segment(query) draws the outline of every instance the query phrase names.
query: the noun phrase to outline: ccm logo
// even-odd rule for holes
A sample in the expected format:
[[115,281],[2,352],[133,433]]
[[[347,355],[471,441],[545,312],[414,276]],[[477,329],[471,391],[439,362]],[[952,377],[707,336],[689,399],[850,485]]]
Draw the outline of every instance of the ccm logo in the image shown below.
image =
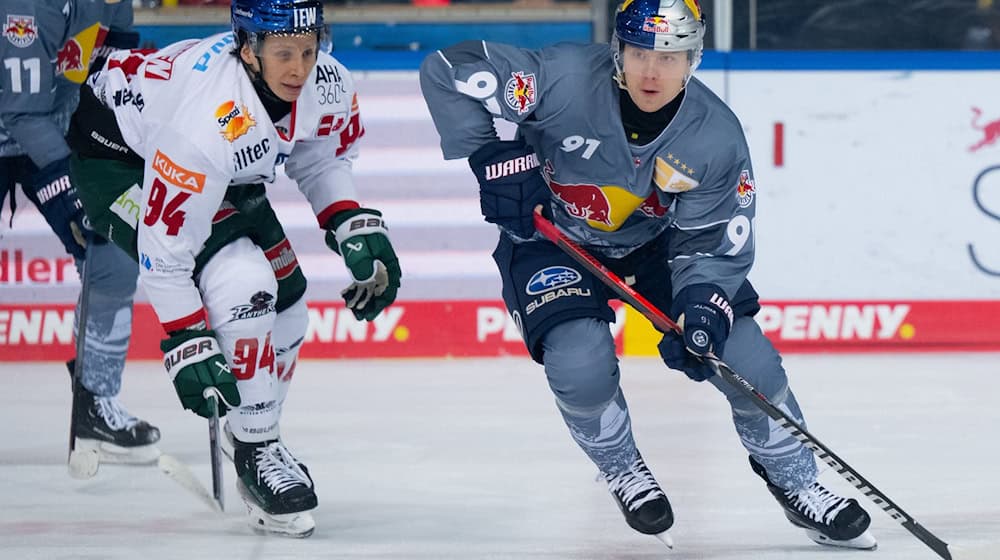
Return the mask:
[[152,166],[164,180],[180,188],[197,193],[202,193],[205,185],[205,175],[200,173],[196,173],[176,164],[168,157],[157,149],[154,157]]

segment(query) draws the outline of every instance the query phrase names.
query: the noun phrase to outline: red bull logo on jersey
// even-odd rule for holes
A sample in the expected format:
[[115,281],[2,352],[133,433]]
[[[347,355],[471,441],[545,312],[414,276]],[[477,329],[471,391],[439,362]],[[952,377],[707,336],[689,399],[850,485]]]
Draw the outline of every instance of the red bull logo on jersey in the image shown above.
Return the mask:
[[987,146],[995,144],[1000,137],[1000,118],[989,122],[985,124],[978,124],[983,113],[981,109],[977,107],[972,107],[973,117],[971,124],[973,128],[981,133],[981,139],[973,145],[969,147],[969,152],[975,152]]
[[542,174],[550,189],[569,215],[587,222],[588,226],[603,231],[617,231],[628,217],[640,207],[644,200],[621,187],[612,185],[599,186],[595,184],[580,183],[568,184],[560,183],[554,179],[554,168],[551,162],[547,160]]
[[742,170],[737,187],[737,195],[739,206],[742,208],[748,208],[753,202],[754,193],[756,192],[754,180],[751,178],[748,170]]
[[522,72],[512,72],[512,78],[508,80],[505,86],[505,99],[508,105],[513,109],[517,111],[519,115],[527,113],[536,103],[536,83],[534,74],[525,74]]
[[245,105],[237,105],[235,101],[229,101],[219,106],[214,113],[218,124],[221,128],[220,134],[228,141],[232,142],[244,135],[256,125],[255,121]]
[[652,218],[661,218],[667,213],[668,207],[660,203],[658,194],[654,191],[639,206],[638,211],[645,216]]
[[38,30],[33,16],[27,16],[7,14],[4,29],[4,35],[10,43],[19,48],[25,48],[29,46],[34,42],[38,35]]
[[103,41],[106,31],[101,28],[98,22],[69,38],[56,55],[55,72],[73,83],[82,84],[86,79],[91,58],[93,54]]
[[80,44],[75,38],[70,38],[65,44],[57,53],[56,72],[59,74],[65,74],[70,71],[79,71],[85,69],[83,57],[83,50]]
[[649,16],[645,18],[642,29],[644,32],[659,33],[669,33],[670,29],[668,21],[664,17],[657,15]]

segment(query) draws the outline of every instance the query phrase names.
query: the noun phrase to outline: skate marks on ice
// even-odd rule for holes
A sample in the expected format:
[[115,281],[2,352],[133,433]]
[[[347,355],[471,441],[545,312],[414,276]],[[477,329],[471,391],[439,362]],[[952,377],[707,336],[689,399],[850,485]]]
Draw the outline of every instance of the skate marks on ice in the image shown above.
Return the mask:
[[[0,379],[0,421],[17,427],[18,437],[5,439],[0,457],[3,503],[0,514],[0,556],[26,559],[230,557],[234,558],[577,559],[845,560],[847,556],[883,560],[933,560],[936,555],[829,470],[820,477],[824,483],[860,500],[872,516],[878,552],[827,550],[787,523],[759,478],[750,471],[721,398],[708,384],[696,384],[653,359],[623,359],[622,383],[631,408],[636,438],[646,461],[669,496],[676,516],[673,550],[627,527],[603,484],[593,482],[593,469],[566,432],[546,386],[542,369],[523,358],[487,360],[302,361],[286,404],[282,433],[314,477],[319,498],[314,535],[305,541],[252,535],[230,473],[225,490],[232,511],[213,515],[200,501],[152,467],[103,465],[95,478],[81,482],[66,476],[65,414],[70,402],[58,364],[5,364]],[[1000,422],[1000,412],[992,401],[1000,388],[995,355],[961,356],[789,356],[784,360],[812,430],[956,551],[992,545],[1000,534],[1000,484],[995,475],[1000,449],[992,427]],[[158,363],[129,363],[122,396],[164,431],[159,447],[189,467],[203,486],[211,483],[203,420],[181,409]]]

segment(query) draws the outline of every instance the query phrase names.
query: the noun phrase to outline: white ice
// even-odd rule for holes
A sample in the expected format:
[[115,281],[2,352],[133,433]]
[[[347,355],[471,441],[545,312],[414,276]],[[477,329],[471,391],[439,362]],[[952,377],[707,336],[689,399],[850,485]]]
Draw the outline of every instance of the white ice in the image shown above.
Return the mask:
[[[318,487],[317,532],[307,540],[259,537],[246,528],[230,465],[226,464],[226,513],[218,516],[154,468],[104,465],[93,480],[81,482],[68,477],[65,464],[70,396],[66,372],[59,363],[3,364],[0,380],[0,424],[6,427],[0,455],[0,558],[9,559],[350,559],[695,559],[918,560],[938,557],[896,522],[866,500],[880,548],[875,552],[829,550],[814,544],[786,522],[774,501],[750,469],[730,422],[725,401],[710,385],[693,383],[654,359],[623,359],[622,378],[639,447],[672,501],[676,517],[673,551],[627,527],[603,486],[594,481],[595,469],[573,443],[556,410],[541,368],[524,358],[438,360],[305,361],[297,368],[281,431],[290,448],[308,465]],[[995,429],[1000,423],[998,354],[971,355],[788,355],[785,362],[813,433],[930,531],[952,545],[984,546],[1000,542],[1000,440]],[[128,408],[162,428],[161,450],[179,457],[209,486],[207,423],[180,409],[166,376],[155,362],[129,363],[122,398]],[[830,469],[820,479],[837,491],[862,496]]]

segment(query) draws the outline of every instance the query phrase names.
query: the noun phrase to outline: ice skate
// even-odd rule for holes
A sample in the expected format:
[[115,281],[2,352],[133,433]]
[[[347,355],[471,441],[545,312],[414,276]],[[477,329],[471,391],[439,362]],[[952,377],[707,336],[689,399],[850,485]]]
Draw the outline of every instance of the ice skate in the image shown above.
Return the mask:
[[312,480],[306,467],[295,459],[279,440],[257,443],[246,443],[233,439],[235,464],[238,477],[237,488],[248,510],[250,527],[257,533],[303,538],[310,536],[314,531],[315,523],[308,511],[317,507],[317,499]]
[[[106,463],[133,464],[151,464],[156,462],[161,453],[155,444],[160,438],[160,432],[156,427],[131,415],[115,397],[103,397],[95,395],[79,383],[74,393],[73,411],[76,433],[75,449],[82,451],[96,449],[99,453],[100,461]],[[72,376],[74,364],[72,360],[67,363]]]
[[870,550],[877,548],[877,541],[869,531],[870,517],[854,498],[839,497],[816,481],[804,489],[796,491],[787,491],[771,483],[764,468],[751,457],[750,462],[755,473],[765,480],[768,488],[785,511],[785,515],[792,524],[803,529],[812,540],[821,545]]
[[674,519],[669,501],[644,462],[641,456],[637,455],[636,459],[626,471],[613,475],[602,473],[610,492],[615,499],[629,526],[641,533],[655,536],[667,546],[673,549],[673,543],[667,531],[672,526]]

